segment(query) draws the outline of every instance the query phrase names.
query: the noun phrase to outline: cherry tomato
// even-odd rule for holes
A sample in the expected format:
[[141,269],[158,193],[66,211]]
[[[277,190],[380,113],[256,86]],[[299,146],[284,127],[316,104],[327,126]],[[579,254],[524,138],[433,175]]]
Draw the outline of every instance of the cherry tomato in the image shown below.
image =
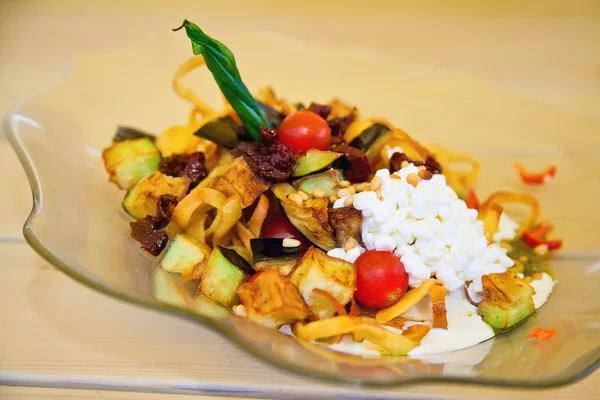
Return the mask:
[[304,254],[310,246],[310,242],[294,227],[284,215],[275,218],[264,227],[261,237],[266,238],[293,238],[299,240],[301,243],[300,248],[301,254]]
[[404,266],[398,257],[389,251],[383,251],[371,250],[362,254],[355,260],[355,264],[357,272],[357,289],[355,293],[355,298],[361,303],[369,307],[376,309],[383,308],[391,305],[398,301],[408,289],[408,275],[405,270]]
[[328,149],[331,139],[331,133],[327,121],[314,112],[306,110],[301,110],[288,115],[281,124],[278,130],[278,136],[280,141],[296,151],[305,151],[311,149],[315,149],[324,150]]

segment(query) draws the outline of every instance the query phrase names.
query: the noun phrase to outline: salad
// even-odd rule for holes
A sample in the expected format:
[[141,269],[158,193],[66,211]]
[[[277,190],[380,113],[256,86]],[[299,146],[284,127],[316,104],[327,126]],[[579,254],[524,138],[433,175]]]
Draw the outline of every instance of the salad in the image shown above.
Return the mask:
[[[520,324],[546,302],[557,280],[549,261],[563,241],[552,237],[552,224],[541,220],[538,201],[529,194],[497,191],[480,203],[473,188],[481,166],[472,157],[434,145],[424,145],[384,119],[363,117],[357,108],[335,98],[327,102],[295,103],[278,97],[270,86],[252,95],[242,81],[233,53],[223,44],[205,34],[198,26],[186,20],[181,27],[190,39],[195,56],[180,66],[173,80],[174,91],[193,105],[187,123],[154,135],[129,127],[119,127],[111,145],[103,150],[103,161],[110,180],[126,192],[122,205],[131,218],[131,236],[149,256],[157,257],[158,268],[198,287],[196,296],[228,308],[232,313],[298,338],[340,351],[364,355],[418,355],[439,353],[472,346]],[[206,65],[224,96],[225,107],[217,112],[180,81],[183,76]],[[518,164],[514,165],[524,184],[548,184],[556,173],[556,166],[535,174]],[[516,203],[528,212],[517,214],[505,210]]]

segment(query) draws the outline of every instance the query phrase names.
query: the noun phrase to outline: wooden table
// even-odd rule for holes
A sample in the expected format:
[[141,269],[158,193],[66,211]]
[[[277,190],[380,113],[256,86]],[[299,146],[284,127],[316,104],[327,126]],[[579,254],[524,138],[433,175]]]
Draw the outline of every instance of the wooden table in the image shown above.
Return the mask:
[[[184,16],[203,23],[207,30],[263,28],[312,40],[368,46],[409,60],[472,75],[494,86],[591,120],[600,121],[600,51],[600,2],[594,1],[381,2],[324,1],[282,2],[274,0],[247,2],[176,1],[164,2],[109,1],[101,2],[71,1],[8,1],[0,2],[0,114],[6,113],[13,105],[60,80],[69,61],[78,53],[111,51],[143,39],[158,23],[177,25]],[[210,384],[194,398],[236,394],[222,391],[225,384],[233,381],[247,388],[256,383],[269,388],[265,394],[276,398],[286,393],[290,396],[309,385],[318,396],[326,385],[278,371],[251,358],[213,333],[190,323],[113,300],[75,283],[43,262],[22,240],[21,227],[32,205],[25,177],[7,142],[0,137],[0,334],[0,375],[13,377],[24,384],[54,385],[60,388],[0,387],[1,398],[128,398],[163,399],[179,397],[175,395],[119,392],[119,376],[142,387],[146,382],[167,382],[190,376],[200,377]],[[352,395],[422,398],[595,398],[600,380],[599,372],[579,383],[560,389],[537,391],[509,390],[452,385],[420,385],[379,392],[339,389],[340,396]],[[600,165],[594,159],[600,147],[600,140],[590,145],[589,164],[599,177]],[[82,390],[94,381],[93,390]],[[99,390],[108,386],[118,391]]]

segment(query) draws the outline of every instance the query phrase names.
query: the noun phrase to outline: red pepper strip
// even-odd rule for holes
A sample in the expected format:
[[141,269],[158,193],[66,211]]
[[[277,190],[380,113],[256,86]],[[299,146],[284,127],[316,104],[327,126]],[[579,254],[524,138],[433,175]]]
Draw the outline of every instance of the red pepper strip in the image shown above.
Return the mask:
[[523,182],[529,184],[543,184],[548,182],[552,178],[556,175],[557,170],[557,166],[549,166],[545,171],[535,173],[527,172],[522,164],[515,162],[514,166],[518,171]]
[[540,328],[536,328],[526,337],[529,338],[535,338],[539,340],[546,340],[556,335],[556,328],[552,328],[549,330]]
[[538,246],[543,244],[547,246],[549,250],[554,250],[559,249],[562,245],[562,239],[550,240],[543,240],[538,237],[534,236],[531,232],[527,232],[522,235],[524,241],[530,246],[534,248]]
[[478,210],[480,206],[480,204],[475,192],[471,189],[468,193],[465,201],[468,208],[470,209],[474,209]]

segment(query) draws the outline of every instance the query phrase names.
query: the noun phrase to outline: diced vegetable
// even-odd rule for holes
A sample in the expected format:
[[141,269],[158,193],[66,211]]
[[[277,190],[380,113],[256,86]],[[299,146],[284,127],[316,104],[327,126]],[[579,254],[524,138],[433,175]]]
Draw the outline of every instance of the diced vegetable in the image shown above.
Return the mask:
[[158,197],[161,195],[170,194],[174,196],[179,200],[183,199],[187,192],[189,185],[189,180],[185,178],[170,177],[159,172],[153,172],[142,180],[126,194],[122,205],[126,212],[134,218],[138,219],[142,219],[148,215],[154,216],[156,212]]
[[113,143],[115,143],[132,140],[143,138],[146,138],[154,142],[156,138],[156,136],[152,134],[139,130],[135,128],[124,126],[118,126],[117,130],[113,139]]
[[546,340],[556,335],[556,328],[547,329],[539,328],[535,328],[531,333],[527,335],[527,338],[535,338],[538,340]]
[[130,189],[143,178],[157,170],[161,159],[161,155],[151,139],[145,138],[117,142],[104,150],[102,156],[105,168],[109,175],[109,180],[115,183],[122,189]]
[[228,197],[235,195],[239,196],[242,202],[243,209],[253,204],[256,199],[264,192],[269,189],[269,184],[254,173],[243,158],[239,157],[224,171],[219,175],[215,177],[210,186],[226,195]]
[[319,171],[330,165],[343,154],[325,150],[310,149],[303,155],[299,158],[293,176],[295,177],[299,177],[307,175],[311,173]]
[[468,191],[467,196],[465,200],[467,207],[471,209],[476,209],[477,211],[480,207],[480,204],[477,196],[474,190],[472,189]]
[[265,326],[277,328],[285,324],[289,324],[295,321],[306,319],[309,314],[309,310],[298,290],[287,278],[283,276],[275,269],[267,269],[258,273],[237,288],[237,292],[239,296],[240,302],[245,308],[248,318],[253,320]]
[[371,125],[365,129],[356,137],[350,142],[351,146],[358,148],[367,153],[378,141],[377,147],[379,148],[373,149],[373,153],[378,153],[385,143],[389,137],[390,128],[384,124],[376,123]]
[[294,247],[288,247],[284,246],[284,239],[278,238],[258,238],[250,240],[252,252],[254,268],[257,272],[268,268],[287,269],[291,270],[300,258],[300,246]]
[[173,154],[178,154],[191,153],[197,151],[199,145],[202,139],[194,135],[195,127],[190,125],[191,126],[174,126],[169,128],[163,132],[157,137],[155,142],[163,157],[167,157]]
[[335,233],[335,241],[337,247],[343,247],[349,238],[354,238],[358,243],[362,243],[362,212],[352,207],[342,207],[340,208],[333,208],[328,210],[329,222]]
[[238,297],[236,293],[236,288],[249,276],[239,268],[230,262],[222,253],[220,246],[216,246],[213,250],[201,282],[199,288],[200,293],[228,307],[231,307],[238,303]]
[[533,248],[541,245],[545,245],[548,250],[556,250],[562,247],[562,239],[555,239],[549,240],[545,239],[546,235],[549,233],[552,228],[551,226],[547,226],[539,225],[531,231],[523,233],[523,241]]
[[301,190],[308,194],[312,194],[315,189],[320,189],[324,191],[326,196],[337,194],[340,188],[339,186],[340,178],[340,172],[334,169],[330,169],[320,173],[309,175],[294,181],[292,185],[298,190]]
[[249,263],[234,250],[218,246],[224,257],[232,264],[249,276],[254,274],[255,272]]
[[166,271],[173,273],[179,273],[182,280],[196,280],[201,279],[208,263],[211,252],[209,247],[186,234],[180,233],[173,240],[168,248],[166,253],[159,266]]
[[290,275],[290,280],[300,291],[312,312],[321,319],[327,318],[333,316],[335,311],[330,302],[312,291],[315,287],[329,293],[342,305],[347,304],[351,299],[356,288],[356,272],[353,264],[343,260],[329,256],[321,250],[311,247],[304,255]]
[[522,164],[515,162],[514,166],[518,171],[522,181],[527,184],[537,185],[544,184],[549,182],[553,179],[556,174],[557,170],[557,166],[550,166],[543,171],[539,172],[528,172]]
[[273,190],[274,195],[280,202],[287,217],[293,226],[309,240],[319,247],[325,250],[329,250],[335,248],[335,241],[333,237],[333,230],[329,224],[328,211],[328,201],[323,198],[311,198],[305,201],[300,205],[288,199],[288,195],[296,192],[292,186],[286,183],[274,185]]
[[225,116],[220,118],[217,118],[205,124],[197,130],[193,135],[206,139],[230,149],[236,146],[239,142],[239,138],[241,131],[241,127],[229,116]]
[[517,274],[508,271],[503,273],[495,273],[482,276],[482,280],[484,296],[478,307],[477,312],[488,325],[495,329],[501,330],[506,329],[516,324],[520,321],[528,317],[535,312],[535,308],[532,296],[534,292],[533,288],[521,279]]

